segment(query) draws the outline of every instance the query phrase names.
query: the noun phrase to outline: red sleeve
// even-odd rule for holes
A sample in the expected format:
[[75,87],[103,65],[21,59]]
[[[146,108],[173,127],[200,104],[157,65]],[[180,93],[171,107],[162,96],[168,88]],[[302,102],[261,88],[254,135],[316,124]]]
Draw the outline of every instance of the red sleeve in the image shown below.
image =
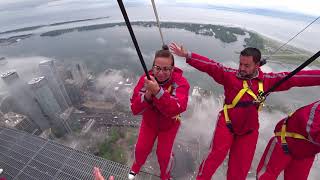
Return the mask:
[[320,146],[320,127],[316,127],[318,128],[318,131],[312,134],[311,136],[313,136],[313,138],[316,144]]
[[156,96],[153,97],[153,103],[162,114],[168,117],[173,117],[185,111],[187,107],[188,99],[189,88],[190,88],[189,84],[185,78],[181,77],[179,81],[173,83],[172,87],[173,89],[171,94],[163,89],[161,88],[159,92]]
[[197,69],[203,72],[205,72],[209,75],[218,83],[223,85],[225,82],[225,73],[228,72],[235,72],[236,70],[234,69],[225,67],[221,64],[215,61],[203,56],[193,53],[192,53],[190,58],[187,58],[187,63]]
[[[316,103],[312,105],[310,112],[310,115],[306,118],[308,118],[307,127],[306,129],[309,134],[309,135],[312,139],[316,145],[320,146],[320,101],[317,101]],[[310,125],[309,129],[308,126],[308,125]]]
[[[320,70],[304,70],[306,71],[301,71],[286,81],[277,88],[276,87],[275,91],[284,91],[289,89],[293,87],[301,87],[312,86],[316,86],[320,85]],[[283,72],[281,73],[266,73],[264,74],[264,78],[270,88],[271,87],[277,82],[283,78],[291,72]]]
[[151,104],[144,99],[144,95],[146,91],[146,90],[144,87],[144,77],[146,76],[142,76],[138,82],[135,88],[131,99],[130,98],[131,104],[131,109],[133,114],[136,115],[141,115],[147,108],[151,107]]

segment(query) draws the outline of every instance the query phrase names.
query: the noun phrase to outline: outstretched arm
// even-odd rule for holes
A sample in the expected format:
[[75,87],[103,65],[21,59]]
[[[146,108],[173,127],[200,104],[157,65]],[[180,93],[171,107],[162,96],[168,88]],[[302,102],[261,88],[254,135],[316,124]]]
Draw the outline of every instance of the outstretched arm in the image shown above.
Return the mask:
[[203,72],[205,72],[213,78],[218,83],[223,85],[225,82],[225,73],[228,72],[236,72],[237,70],[230,68],[225,67],[221,64],[217,62],[216,61],[203,56],[199,55],[195,53],[188,52],[183,46],[178,45],[175,43],[171,43],[170,46],[171,51],[178,56],[186,58],[186,62],[190,65],[199,70]]
[[[275,91],[284,91],[289,89],[293,87],[301,87],[312,86],[316,86],[320,85],[320,70],[304,70],[306,71],[301,71],[286,81],[277,88],[276,87]],[[265,73],[264,76],[265,82],[269,85],[267,86],[271,87],[276,83],[289,74],[291,72],[283,72],[279,73]]]

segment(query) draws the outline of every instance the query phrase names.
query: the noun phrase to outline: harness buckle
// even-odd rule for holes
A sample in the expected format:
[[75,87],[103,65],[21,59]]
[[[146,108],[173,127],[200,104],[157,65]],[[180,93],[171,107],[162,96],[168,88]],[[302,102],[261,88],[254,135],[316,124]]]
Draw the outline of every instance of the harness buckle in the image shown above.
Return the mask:
[[262,103],[266,100],[266,96],[263,96],[263,92],[259,90],[258,93],[257,97],[257,101],[261,104],[264,104]]
[[290,154],[289,148],[287,143],[282,143],[281,145],[283,150],[285,154]]
[[231,121],[230,123],[229,121],[226,125],[228,129],[229,129],[231,133],[234,133],[232,125]]

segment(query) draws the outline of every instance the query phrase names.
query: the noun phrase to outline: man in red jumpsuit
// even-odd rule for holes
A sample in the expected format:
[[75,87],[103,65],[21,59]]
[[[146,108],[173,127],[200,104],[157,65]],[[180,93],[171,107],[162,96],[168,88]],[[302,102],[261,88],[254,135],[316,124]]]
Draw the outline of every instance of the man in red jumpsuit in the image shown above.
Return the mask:
[[257,180],[276,180],[280,172],[284,170],[284,180],[307,180],[309,172],[312,166],[316,154],[320,152],[320,100],[299,109],[294,113],[278,123],[275,128],[275,136],[271,138],[264,152],[257,169]]
[[170,172],[172,167],[173,155],[172,149],[174,141],[180,125],[180,114],[186,110],[188,100],[189,84],[186,79],[182,75],[183,71],[174,66],[174,58],[168,48],[157,51],[155,55],[153,66],[150,72],[151,80],[148,80],[145,75],[142,76],[135,88],[131,101],[131,108],[134,115],[143,115],[137,142],[135,148],[135,159],[128,177],[130,179],[134,179],[134,176],[139,172],[141,167],[145,162],[147,157],[151,151],[155,141],[157,138],[157,148],[156,152],[161,173],[160,175],[162,180],[170,179]]
[[[246,48],[240,54],[239,69],[228,68],[217,62],[206,57],[193,53],[189,52],[181,46],[171,43],[170,48],[174,54],[186,58],[186,62],[197,69],[208,74],[218,83],[224,86],[225,104],[223,110],[219,113],[217,122],[208,154],[206,155],[199,168],[197,180],[210,180],[213,174],[223,161],[229,152],[229,158],[227,176],[227,180],[245,180],[252,162],[256,146],[259,132],[258,111],[262,104],[256,103],[259,99],[258,94],[268,89],[290,72],[274,73],[263,73],[260,68],[261,60],[261,54],[259,50],[255,48]],[[275,91],[282,91],[290,89],[292,87],[299,87],[320,85],[320,70],[310,70],[308,71],[301,71],[277,88]]]

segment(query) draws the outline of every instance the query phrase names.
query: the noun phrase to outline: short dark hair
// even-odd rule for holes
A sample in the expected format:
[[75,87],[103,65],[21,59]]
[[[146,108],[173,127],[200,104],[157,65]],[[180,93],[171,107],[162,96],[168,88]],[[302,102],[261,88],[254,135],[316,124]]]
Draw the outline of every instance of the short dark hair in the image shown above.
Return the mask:
[[[162,49],[157,51],[155,54],[155,56],[154,60],[159,57],[171,58],[172,60],[172,64],[170,65],[174,66],[174,58],[173,54],[169,51],[169,49],[167,45],[163,45],[165,46],[162,46]],[[154,61],[153,64],[154,66]]]
[[242,50],[240,54],[243,56],[251,56],[253,57],[253,61],[257,64],[258,63],[260,63],[261,57],[261,53],[259,49],[251,47],[249,47],[245,48],[244,50]]

